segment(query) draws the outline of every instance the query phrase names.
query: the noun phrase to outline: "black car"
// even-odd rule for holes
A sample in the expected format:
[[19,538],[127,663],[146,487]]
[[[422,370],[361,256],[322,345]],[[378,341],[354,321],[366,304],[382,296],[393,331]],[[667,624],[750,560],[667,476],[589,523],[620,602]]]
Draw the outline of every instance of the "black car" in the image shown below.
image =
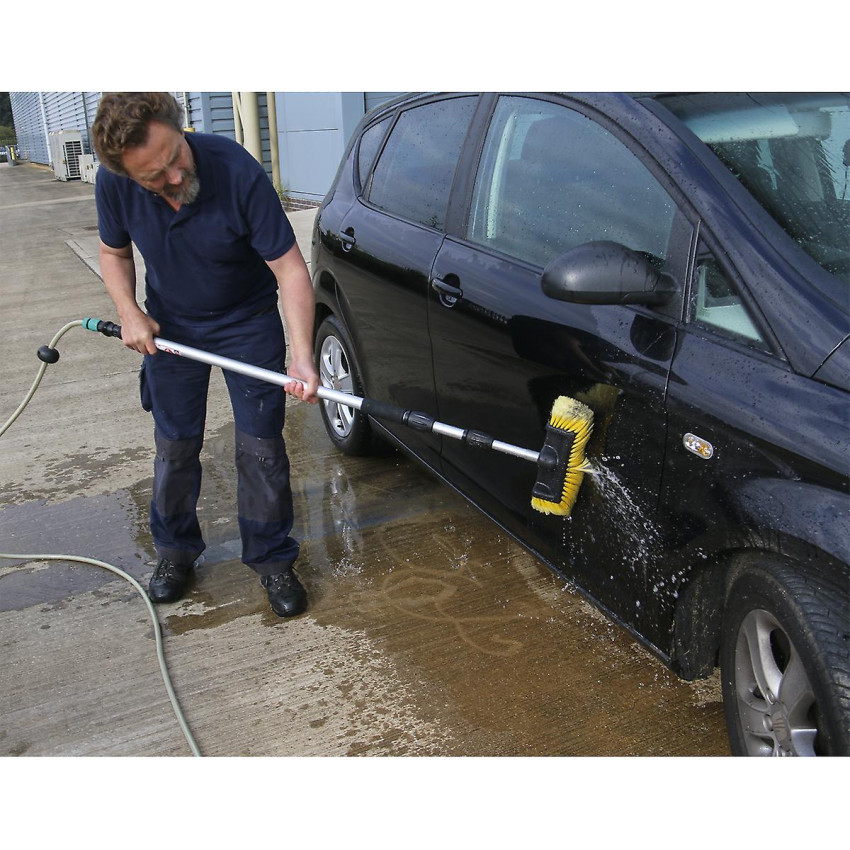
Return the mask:
[[328,434],[341,451],[353,454],[371,451],[375,437],[397,442],[639,638],[686,680],[709,676],[719,664],[731,747],[736,755],[850,754],[850,539],[848,374],[850,370],[850,97],[845,94],[664,94],[658,95],[445,93],[404,96],[368,114],[353,135],[316,222],[311,261],[317,304],[315,352],[324,385],[429,414],[447,424],[484,430],[501,441],[540,450],[554,398],[578,398],[593,411],[594,429],[586,450],[589,466],[570,517],[545,515],[530,506],[537,469],[527,461],[377,419],[330,401],[321,405]]

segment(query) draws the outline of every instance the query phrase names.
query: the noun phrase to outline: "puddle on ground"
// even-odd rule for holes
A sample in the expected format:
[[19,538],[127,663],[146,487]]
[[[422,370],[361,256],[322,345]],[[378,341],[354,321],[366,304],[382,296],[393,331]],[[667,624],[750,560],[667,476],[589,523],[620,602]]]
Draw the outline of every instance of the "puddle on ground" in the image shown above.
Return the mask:
[[[102,560],[120,568],[138,580],[149,568],[149,538],[145,516],[140,510],[138,494],[123,490],[113,494],[77,498],[55,503],[40,501],[5,507],[0,513],[0,551],[9,554],[65,554]],[[0,611],[15,610],[38,604],[54,605],[72,595],[98,588],[115,578],[113,573],[98,567],[71,562],[43,561],[21,569],[22,560],[0,560]]]
[[[310,595],[310,609],[303,617],[322,629],[331,658],[341,634],[355,635],[390,663],[404,685],[405,706],[434,728],[452,730],[438,755],[625,755],[724,754],[726,747],[718,688],[710,682],[694,686],[684,683],[493,524],[449,489],[398,454],[374,458],[342,458],[329,447],[315,409],[302,405],[291,408],[287,428],[296,516],[294,534],[303,546],[297,569]],[[205,471],[198,514],[208,547],[185,599],[158,609],[165,636],[177,640],[205,630],[228,631],[241,619],[260,625],[272,644],[293,634],[292,624],[273,615],[258,577],[240,561],[232,425],[208,435],[202,457]],[[0,514],[0,549],[67,551],[114,562],[138,578],[150,574],[152,553],[147,525],[149,478],[130,489],[52,504],[40,501],[5,508]],[[52,578],[44,585],[44,567],[3,575],[0,562],[0,609],[54,604],[116,578],[112,574],[83,566],[49,567]],[[352,753],[370,751],[360,739],[352,740]],[[375,659],[352,659],[370,665]]]
[[[460,754],[673,754],[677,752],[723,754],[725,746],[718,690],[705,687],[698,693],[676,677],[629,636],[470,507],[449,501],[440,511],[361,530],[359,546],[371,556],[355,562],[340,537],[310,542],[303,572],[307,586],[321,588],[320,599],[310,613],[317,622],[361,630],[408,667],[409,675],[421,683],[423,705],[454,729],[462,729]],[[647,712],[634,707],[647,701],[653,716],[650,740],[638,734]],[[356,563],[358,568],[340,573],[339,564]]]

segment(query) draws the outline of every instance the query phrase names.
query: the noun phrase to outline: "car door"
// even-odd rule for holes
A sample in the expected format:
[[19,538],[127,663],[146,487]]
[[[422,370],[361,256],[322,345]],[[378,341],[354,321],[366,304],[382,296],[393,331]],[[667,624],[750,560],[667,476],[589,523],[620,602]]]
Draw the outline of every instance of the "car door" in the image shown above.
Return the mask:
[[537,465],[508,456],[475,450],[447,439],[442,449],[444,473],[486,511],[626,621],[644,627],[641,600],[653,582],[647,570],[661,537],[653,526],[662,472],[666,431],[664,396],[682,298],[678,293],[663,308],[619,305],[567,304],[544,296],[539,279],[545,265],[571,248],[596,240],[614,241],[641,252],[676,282],[683,277],[693,232],[662,185],[619,137],[582,113],[557,102],[521,96],[499,96],[483,144],[463,226],[446,238],[435,260],[428,312],[440,417],[451,424],[483,430],[500,440],[540,450],[554,399],[562,394],[584,401],[595,413],[594,433],[586,451],[597,472],[584,478],[571,518],[542,515],[529,506]]
[[[667,397],[669,428],[661,507],[670,531],[668,570],[655,603],[672,608],[676,591],[695,565],[715,565],[719,554],[754,548],[771,548],[804,561],[813,555],[796,541],[817,540],[817,546],[838,559],[846,557],[847,542],[831,532],[836,517],[847,514],[846,481],[838,470],[846,469],[847,398],[841,389],[794,372],[778,347],[756,301],[743,295],[748,291],[722,247],[706,230],[697,247],[687,316],[679,332]],[[777,300],[786,297],[785,281],[777,275],[773,287]]]
[[[366,393],[380,401],[390,402],[404,408],[431,411],[436,409],[430,343],[427,330],[426,301],[432,264],[444,236],[446,209],[459,154],[478,99],[474,96],[462,96],[420,104],[400,112],[371,172],[362,174],[363,192],[341,223],[342,254],[339,260],[340,297],[357,354]],[[402,426],[382,423],[399,434],[430,466],[439,466],[439,437],[412,432]]]

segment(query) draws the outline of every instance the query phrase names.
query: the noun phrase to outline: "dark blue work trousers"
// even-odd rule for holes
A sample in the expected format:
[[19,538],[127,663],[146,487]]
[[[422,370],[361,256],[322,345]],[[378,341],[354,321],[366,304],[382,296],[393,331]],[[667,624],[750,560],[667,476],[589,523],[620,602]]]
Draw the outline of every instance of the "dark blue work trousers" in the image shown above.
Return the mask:
[[[161,351],[145,356],[140,376],[142,406],[154,414],[156,451],[150,525],[157,554],[179,564],[192,564],[205,547],[196,512],[202,477],[200,454],[203,443],[211,366]],[[282,434],[285,417],[285,393],[281,387],[223,369],[234,416],[238,522],[242,541],[242,560],[260,576],[277,574],[292,566],[299,554],[299,545],[290,535],[294,519],[288,459]],[[277,307],[235,324],[200,329],[160,321],[160,337],[271,370],[283,371],[285,363],[285,339]]]

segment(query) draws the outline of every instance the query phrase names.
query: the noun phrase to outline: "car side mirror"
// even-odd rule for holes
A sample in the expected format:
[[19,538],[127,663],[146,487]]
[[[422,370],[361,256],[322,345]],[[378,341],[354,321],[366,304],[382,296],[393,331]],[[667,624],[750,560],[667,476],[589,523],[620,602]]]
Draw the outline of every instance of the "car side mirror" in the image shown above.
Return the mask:
[[541,284],[544,294],[556,300],[586,304],[631,304],[660,305],[669,301],[675,291],[675,285],[670,277],[655,270],[643,255],[618,243],[606,241],[584,243],[556,258],[547,265],[541,276]]

